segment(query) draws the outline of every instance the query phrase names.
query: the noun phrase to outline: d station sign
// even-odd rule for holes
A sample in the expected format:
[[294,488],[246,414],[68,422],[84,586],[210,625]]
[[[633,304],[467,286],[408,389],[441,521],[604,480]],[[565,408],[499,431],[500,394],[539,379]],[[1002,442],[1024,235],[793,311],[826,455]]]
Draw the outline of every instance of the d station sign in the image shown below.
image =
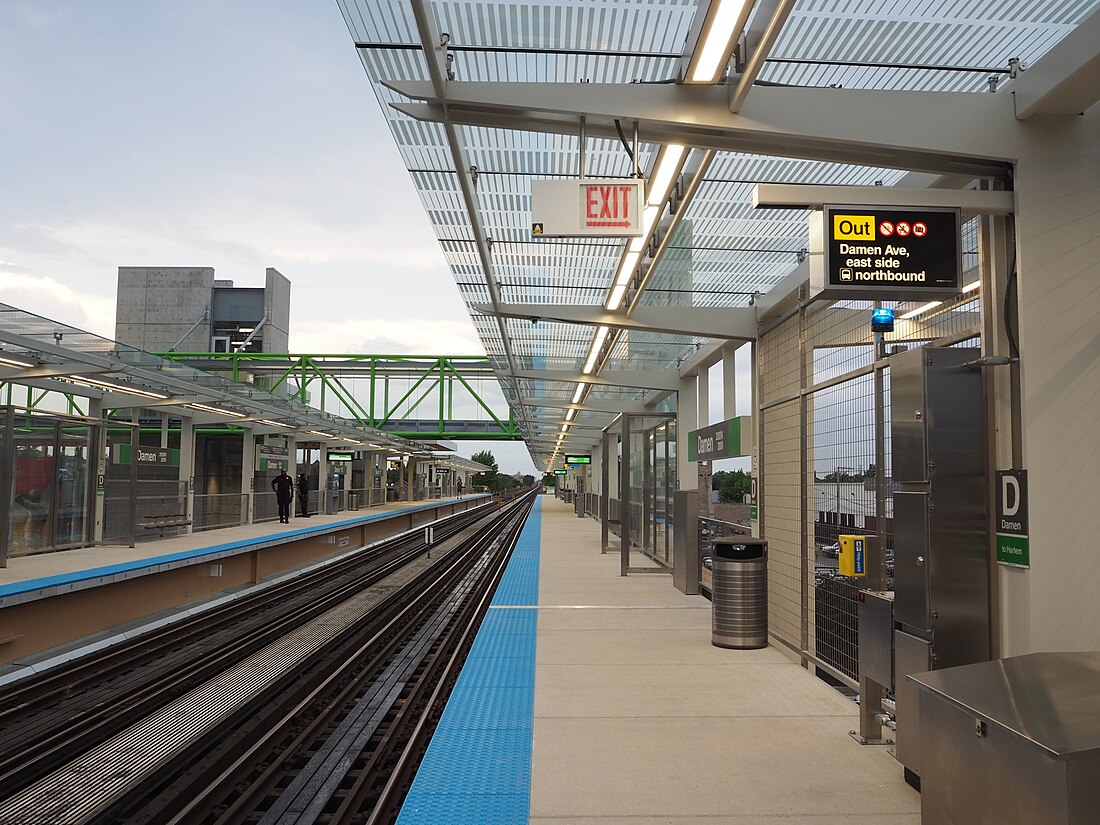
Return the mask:
[[961,293],[961,218],[959,209],[890,207],[826,206],[810,218],[810,296],[838,300],[863,298],[868,299],[923,300],[950,297]]

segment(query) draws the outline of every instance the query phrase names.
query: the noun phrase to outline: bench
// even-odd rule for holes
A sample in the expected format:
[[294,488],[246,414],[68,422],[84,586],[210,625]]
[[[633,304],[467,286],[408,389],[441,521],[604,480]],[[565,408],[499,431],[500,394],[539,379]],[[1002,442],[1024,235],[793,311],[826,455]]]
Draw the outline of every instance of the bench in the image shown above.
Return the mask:
[[137,526],[146,529],[163,529],[186,526],[192,523],[191,519],[188,519],[186,513],[178,514],[154,515],[143,515],[145,521],[139,522]]

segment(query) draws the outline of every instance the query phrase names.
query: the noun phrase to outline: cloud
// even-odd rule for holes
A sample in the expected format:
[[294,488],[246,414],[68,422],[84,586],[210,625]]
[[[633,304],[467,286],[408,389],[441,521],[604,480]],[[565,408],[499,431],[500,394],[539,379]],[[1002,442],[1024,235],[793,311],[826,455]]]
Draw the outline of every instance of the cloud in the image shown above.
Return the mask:
[[113,300],[85,293],[80,293],[50,277],[31,273],[9,262],[0,262],[0,302],[109,338],[114,336],[115,305]]
[[291,349],[295,352],[329,353],[467,355],[485,353],[471,322],[465,321],[381,318],[364,318],[333,321],[304,321],[293,324],[291,335]]

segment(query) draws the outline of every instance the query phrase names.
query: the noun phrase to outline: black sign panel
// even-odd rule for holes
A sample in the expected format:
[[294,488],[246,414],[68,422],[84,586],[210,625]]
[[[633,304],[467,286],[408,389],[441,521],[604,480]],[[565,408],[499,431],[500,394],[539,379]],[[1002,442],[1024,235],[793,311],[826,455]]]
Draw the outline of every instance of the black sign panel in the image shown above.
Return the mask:
[[996,533],[1003,534],[1025,536],[1029,534],[1027,471],[1020,469],[996,471],[997,491],[997,516]]
[[850,298],[919,300],[949,297],[961,293],[961,219],[958,209],[826,206],[820,214],[814,245],[820,253],[811,269],[811,293],[816,297],[839,299]]

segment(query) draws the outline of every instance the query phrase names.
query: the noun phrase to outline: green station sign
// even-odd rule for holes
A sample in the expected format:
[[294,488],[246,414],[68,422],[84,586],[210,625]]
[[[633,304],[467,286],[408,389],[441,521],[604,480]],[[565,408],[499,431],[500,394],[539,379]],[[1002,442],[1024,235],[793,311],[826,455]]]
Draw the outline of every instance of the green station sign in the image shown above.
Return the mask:
[[567,473],[567,471],[563,469],[556,469],[558,470],[554,470],[554,475],[559,476],[565,476]]
[[565,458],[565,465],[591,465],[591,456],[587,455],[567,455]]
[[740,416],[688,433],[688,461],[707,461],[752,455],[752,416]]

